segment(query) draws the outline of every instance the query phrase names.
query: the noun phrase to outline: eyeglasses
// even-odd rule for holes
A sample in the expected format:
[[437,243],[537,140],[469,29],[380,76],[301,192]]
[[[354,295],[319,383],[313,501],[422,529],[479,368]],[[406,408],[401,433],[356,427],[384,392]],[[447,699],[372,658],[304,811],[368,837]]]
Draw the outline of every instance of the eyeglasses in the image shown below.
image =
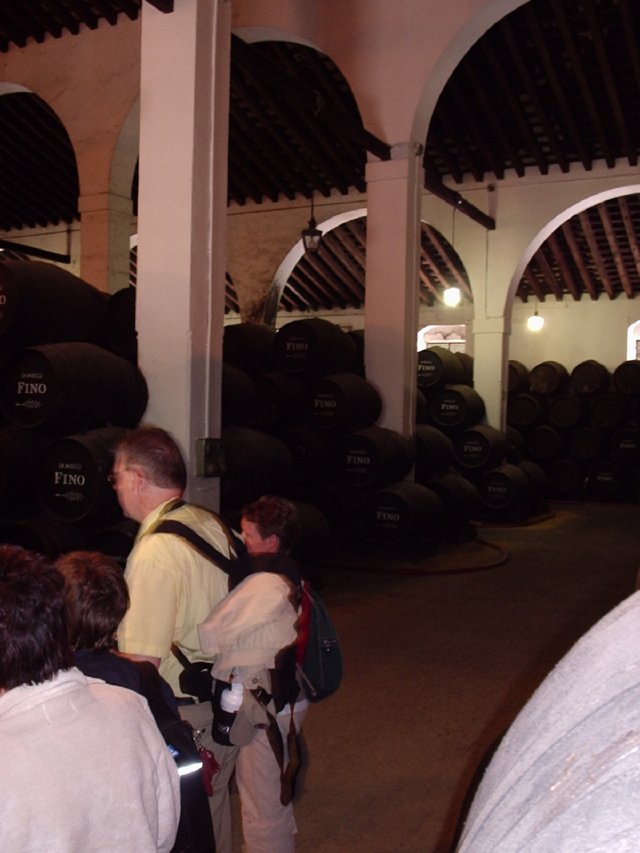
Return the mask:
[[112,471],[107,477],[107,482],[113,487],[117,486],[119,476],[124,472],[130,470],[130,467],[126,467],[116,471]]

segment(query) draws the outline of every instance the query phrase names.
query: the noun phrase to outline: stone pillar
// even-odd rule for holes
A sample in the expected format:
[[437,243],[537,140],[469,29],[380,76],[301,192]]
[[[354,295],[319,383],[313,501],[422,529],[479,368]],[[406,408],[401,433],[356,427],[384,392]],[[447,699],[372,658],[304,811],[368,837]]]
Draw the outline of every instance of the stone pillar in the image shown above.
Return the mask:
[[226,260],[227,150],[229,98],[231,3],[227,0],[180,0],[172,14],[162,14],[150,4],[143,4],[142,25],[141,114],[137,310],[137,322],[140,365],[149,385],[150,401],[145,420],[170,430],[181,446],[188,464],[190,499],[216,509],[219,502],[219,478],[196,475],[196,447],[199,439],[217,439],[220,434],[220,396]]
[[419,205],[422,182],[421,145],[407,144],[393,147],[391,161],[368,162],[366,169],[368,199],[367,230],[365,314],[365,361],[367,378],[380,392],[383,402],[380,424],[410,437],[415,429],[416,377],[417,358],[416,341],[419,294],[419,252],[420,238]]
[[128,285],[129,273],[129,243],[132,215],[132,205],[131,198],[123,197],[113,193],[106,192],[79,197],[79,210],[81,217],[81,245],[80,274],[82,278],[104,292],[113,293]]
[[497,429],[504,430],[506,425],[506,397],[508,386],[508,376],[509,340],[510,332],[507,328],[506,317],[496,318],[475,318],[473,322],[474,348],[474,389],[484,399],[487,423]]

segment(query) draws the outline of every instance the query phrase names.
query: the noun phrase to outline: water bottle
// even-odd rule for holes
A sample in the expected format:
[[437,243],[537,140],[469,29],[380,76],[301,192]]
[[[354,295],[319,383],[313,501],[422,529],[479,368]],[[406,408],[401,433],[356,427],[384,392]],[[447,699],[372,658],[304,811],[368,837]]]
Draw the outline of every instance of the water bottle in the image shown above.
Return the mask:
[[233,680],[227,688],[220,693],[219,707],[216,707],[214,711],[214,718],[212,730],[212,738],[216,743],[227,746],[232,745],[229,737],[229,733],[243,700],[243,686],[241,682],[237,680]]

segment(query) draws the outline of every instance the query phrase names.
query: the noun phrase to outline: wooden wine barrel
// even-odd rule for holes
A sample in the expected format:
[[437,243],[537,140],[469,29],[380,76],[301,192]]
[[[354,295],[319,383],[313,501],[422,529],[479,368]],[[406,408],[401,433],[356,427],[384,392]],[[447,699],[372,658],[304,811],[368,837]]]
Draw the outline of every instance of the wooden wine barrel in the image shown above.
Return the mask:
[[483,474],[478,481],[478,486],[480,501],[483,507],[493,512],[504,513],[504,518],[509,519],[512,513],[524,505],[531,495],[531,486],[529,478],[520,467],[506,462],[496,468]]
[[567,500],[580,498],[584,492],[586,476],[586,469],[583,463],[573,458],[565,458],[553,460],[544,467],[550,484],[551,496]]
[[609,443],[609,450],[611,459],[623,468],[634,466],[640,461],[640,428],[636,426],[626,426],[618,430],[611,435]]
[[599,362],[592,359],[588,359],[577,365],[571,372],[569,382],[569,388],[573,393],[591,396],[591,395],[604,393],[609,390],[611,382],[611,375],[609,370]]
[[525,474],[529,478],[530,492],[530,498],[533,508],[540,511],[547,506],[546,499],[550,496],[551,486],[550,481],[547,473],[543,467],[537,463],[530,460],[522,460],[518,466]]
[[567,442],[566,436],[556,428],[548,424],[544,424],[530,431],[527,435],[526,440],[527,450],[534,460],[545,462],[558,458],[565,454]]
[[221,438],[225,462],[225,472],[221,478],[220,494],[221,498],[221,508],[226,512],[241,508],[245,504],[255,500],[264,494],[280,494],[284,496],[292,478],[292,459],[289,450],[281,440],[267,433],[242,426],[223,427]]
[[626,420],[631,409],[630,398],[622,393],[616,392],[611,392],[604,394],[594,396],[590,403],[590,423],[595,427],[607,432],[614,430],[622,425]]
[[588,469],[585,484],[585,493],[588,498],[598,501],[616,501],[623,497],[625,486],[624,472],[618,464],[610,460],[598,460],[590,465]]
[[550,395],[559,393],[565,389],[569,382],[569,374],[566,368],[558,362],[552,360],[548,360],[540,363],[531,369],[529,376],[529,384],[531,392],[543,395]]
[[102,342],[107,306],[105,295],[88,283],[56,265],[39,261],[12,260],[0,262],[0,348],[8,350],[39,344],[47,344],[68,341],[79,341],[98,344]]
[[434,346],[418,352],[417,379],[418,387],[428,393],[444,389],[448,385],[465,385],[465,369],[461,360],[456,353],[444,347]]
[[37,552],[52,560],[65,553],[72,551],[84,549],[86,545],[86,531],[78,525],[66,523],[44,515],[37,515],[26,519],[14,520],[0,519],[0,541],[7,544],[17,545],[29,550]]
[[433,424],[450,433],[461,432],[479,423],[485,415],[485,408],[484,401],[476,391],[465,385],[452,385],[433,395],[430,402],[430,414]]
[[315,480],[329,476],[331,472],[337,472],[337,458],[336,443],[331,433],[312,425],[304,424],[288,424],[275,431],[275,435],[288,448],[292,461],[292,483],[313,483]]
[[524,364],[519,361],[511,359],[508,363],[507,383],[508,387],[508,394],[511,395],[523,393],[527,393],[529,389],[529,370]]
[[136,366],[106,350],[90,343],[69,342],[32,347],[16,351],[7,358],[0,386],[0,407],[7,421],[21,427],[60,436],[109,425],[133,427],[138,424],[146,408],[148,396],[146,381]]
[[60,521],[73,523],[78,522],[107,525],[122,517],[116,494],[108,479],[113,466],[114,450],[119,441],[125,436],[126,430],[112,426],[66,437],[52,442],[39,460],[36,477],[36,486],[40,501],[47,513]]
[[280,370],[275,370],[256,376],[254,380],[256,403],[250,423],[257,428],[266,428],[281,424],[301,422],[305,413],[305,405],[309,392],[309,383],[301,376]]
[[379,418],[382,408],[382,402],[379,392],[363,378],[354,373],[339,373],[319,379],[312,387],[307,404],[308,421],[321,428],[337,430],[345,432],[374,425]]
[[136,307],[136,288],[131,285],[112,294],[108,299],[106,309],[104,340],[104,346],[113,353],[135,364],[137,363],[137,338],[135,313]]
[[613,389],[623,394],[632,395],[640,394],[640,361],[636,360],[627,360],[618,365],[613,372],[612,381]]
[[356,356],[356,361],[355,366],[352,372],[354,372],[363,377],[366,377],[365,356],[365,334],[364,329],[352,329],[347,332],[347,334],[354,344]]
[[428,541],[439,537],[444,515],[444,506],[442,500],[433,490],[412,481],[405,480],[376,491],[372,496],[365,512],[365,537],[381,544],[395,544],[412,540],[420,542]]
[[525,436],[521,431],[511,426],[507,425],[504,433],[507,444],[507,453],[504,461],[511,462],[517,465],[527,455]]
[[455,354],[461,363],[463,370],[463,377],[462,384],[466,384],[473,388],[474,380],[474,359],[469,353],[456,351]]
[[37,515],[39,508],[35,478],[38,460],[51,441],[46,436],[11,425],[2,425],[0,429],[0,512],[6,516],[25,516]]
[[458,465],[463,472],[476,473],[498,467],[505,459],[508,447],[504,433],[486,424],[478,424],[457,436],[453,439],[456,460]]
[[275,369],[274,346],[276,334],[275,330],[265,324],[251,323],[225,325],[223,335],[223,348],[222,352],[223,362],[239,369],[251,376],[255,376]]
[[548,404],[546,399],[529,393],[516,393],[508,398],[507,405],[507,423],[517,429],[526,430],[531,429],[545,422],[547,414],[547,406]]
[[450,469],[455,457],[454,445],[451,438],[440,430],[430,425],[424,424],[418,424],[415,431],[415,480],[422,484],[426,484],[434,474]]
[[293,500],[297,511],[299,530],[299,535],[290,555],[300,563],[305,577],[327,553],[331,544],[331,529],[326,517],[316,506],[305,501]]
[[572,429],[586,422],[589,416],[589,406],[584,396],[580,396],[576,393],[562,393],[550,399],[548,406],[548,421],[550,425],[564,429]]
[[602,455],[606,447],[606,436],[603,431],[595,427],[587,425],[588,426],[579,427],[570,433],[567,446],[570,457],[584,463],[590,462],[595,460]]
[[246,425],[253,422],[257,404],[258,397],[254,381],[249,375],[239,368],[223,362],[222,367],[221,398],[221,422],[223,426],[232,425]]
[[350,482],[336,475],[326,475],[310,484],[307,494],[307,500],[319,509],[328,521],[335,536],[339,538],[345,535],[347,542],[353,543],[354,530],[360,529],[362,518],[371,494],[371,490],[358,484]]
[[475,484],[458,472],[453,469],[433,475],[427,486],[438,495],[443,503],[444,511],[443,523],[446,534],[456,542],[467,541],[475,537],[477,529],[470,523],[479,516],[480,504],[479,490]]
[[416,423],[421,424],[427,421],[429,416],[427,399],[424,393],[420,389],[416,389]]
[[288,372],[309,374],[317,377],[337,373],[358,373],[358,360],[356,347],[351,337],[337,325],[320,318],[310,318],[303,320],[298,320],[285,324],[276,334],[274,344],[274,356],[278,367]]
[[110,526],[103,527],[88,531],[85,549],[95,551],[114,558],[124,570],[127,558],[132,548],[140,525],[131,519],[125,518]]
[[400,480],[410,472],[415,458],[415,443],[394,430],[376,426],[372,426],[344,436],[340,441],[338,450],[339,470],[346,479],[364,486],[382,486]]

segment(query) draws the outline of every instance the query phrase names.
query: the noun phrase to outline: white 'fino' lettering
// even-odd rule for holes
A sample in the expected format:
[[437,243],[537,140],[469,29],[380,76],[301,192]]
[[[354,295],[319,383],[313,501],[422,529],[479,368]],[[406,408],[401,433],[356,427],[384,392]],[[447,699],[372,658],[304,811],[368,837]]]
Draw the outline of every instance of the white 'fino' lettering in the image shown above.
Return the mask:
[[47,385],[43,382],[28,382],[18,381],[17,386],[17,392],[19,395],[42,394],[46,394],[47,390]]
[[54,481],[55,485],[68,485],[81,486],[85,485],[86,479],[84,474],[73,474],[57,471],[54,474]]

